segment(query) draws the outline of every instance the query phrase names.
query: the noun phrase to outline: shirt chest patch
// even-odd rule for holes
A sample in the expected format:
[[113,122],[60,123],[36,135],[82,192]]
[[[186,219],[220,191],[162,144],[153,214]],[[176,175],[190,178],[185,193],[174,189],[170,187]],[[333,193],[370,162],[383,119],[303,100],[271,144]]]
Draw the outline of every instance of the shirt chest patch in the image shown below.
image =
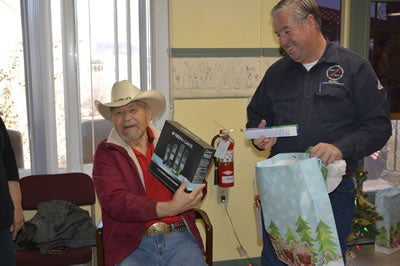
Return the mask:
[[336,82],[341,79],[344,75],[344,69],[339,65],[332,65],[334,66],[330,66],[326,71],[326,76],[330,82],[331,81]]

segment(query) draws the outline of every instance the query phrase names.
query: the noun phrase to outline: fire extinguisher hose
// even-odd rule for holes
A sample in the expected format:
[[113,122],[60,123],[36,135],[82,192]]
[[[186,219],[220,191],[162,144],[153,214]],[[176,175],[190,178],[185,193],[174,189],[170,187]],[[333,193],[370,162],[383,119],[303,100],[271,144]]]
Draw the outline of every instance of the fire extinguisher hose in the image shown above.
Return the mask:
[[[213,161],[214,159],[214,185],[218,185],[218,160],[214,155]],[[214,146],[217,139],[221,137],[221,136],[222,135],[218,134],[213,137],[211,142],[211,146],[215,148]]]

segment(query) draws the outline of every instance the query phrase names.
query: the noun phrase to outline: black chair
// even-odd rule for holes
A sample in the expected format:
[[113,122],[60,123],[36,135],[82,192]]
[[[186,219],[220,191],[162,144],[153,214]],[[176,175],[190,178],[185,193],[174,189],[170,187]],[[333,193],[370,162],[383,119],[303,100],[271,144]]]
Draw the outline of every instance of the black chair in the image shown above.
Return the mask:
[[[204,227],[205,233],[205,255],[206,253],[205,259],[206,263],[210,266],[212,266],[213,262],[213,228],[210,219],[205,211],[197,208],[195,208],[196,221],[201,221]],[[97,266],[104,266],[104,260],[103,237],[103,230],[101,222],[96,231],[96,240],[97,262]]]

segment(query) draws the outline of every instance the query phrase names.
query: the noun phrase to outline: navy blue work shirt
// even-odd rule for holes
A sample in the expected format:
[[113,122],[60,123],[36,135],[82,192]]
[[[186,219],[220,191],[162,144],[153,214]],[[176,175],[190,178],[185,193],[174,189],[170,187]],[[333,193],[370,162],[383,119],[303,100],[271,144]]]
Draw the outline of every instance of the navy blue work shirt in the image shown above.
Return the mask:
[[328,41],[324,53],[317,63],[308,71],[301,63],[296,62],[287,56],[282,58],[268,68],[261,82],[255,92],[247,108],[248,121],[245,127],[250,128],[257,127],[263,118],[269,126],[298,124],[299,130],[299,135],[295,137],[284,137],[278,138],[277,143],[272,147],[270,157],[279,153],[294,152],[305,152],[309,146],[313,146],[321,142],[333,144],[341,151],[347,164],[347,171],[355,171],[359,160],[381,149],[387,142],[392,132],[387,95],[385,89],[381,86],[371,65],[366,59],[355,53]]

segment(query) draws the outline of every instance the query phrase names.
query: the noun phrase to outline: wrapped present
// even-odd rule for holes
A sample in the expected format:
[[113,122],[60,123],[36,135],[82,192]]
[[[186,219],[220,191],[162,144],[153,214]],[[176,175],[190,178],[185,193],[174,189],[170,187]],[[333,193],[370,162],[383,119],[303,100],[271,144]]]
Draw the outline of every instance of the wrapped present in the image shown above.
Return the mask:
[[375,196],[375,203],[376,209],[378,213],[383,219],[377,221],[377,228],[380,232],[376,235],[375,242],[375,251],[381,252],[389,255],[394,253],[400,250],[400,187],[393,187],[378,191]]
[[308,153],[283,153],[257,163],[256,168],[256,177],[263,218],[265,223],[265,229],[280,260],[290,265],[344,265],[332,209],[327,189],[321,169],[323,164],[315,157],[310,158]]

